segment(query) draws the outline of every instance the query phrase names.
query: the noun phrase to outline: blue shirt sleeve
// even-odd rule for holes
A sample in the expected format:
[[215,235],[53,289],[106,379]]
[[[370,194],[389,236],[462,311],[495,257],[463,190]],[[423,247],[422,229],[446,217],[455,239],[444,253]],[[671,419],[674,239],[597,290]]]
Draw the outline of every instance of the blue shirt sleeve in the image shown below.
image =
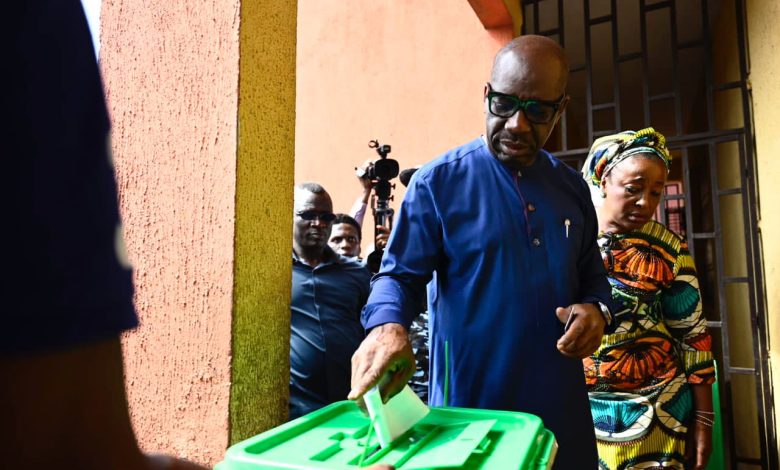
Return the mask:
[[397,220],[389,239],[382,262],[380,272],[372,279],[371,290],[367,304],[362,313],[362,322],[366,331],[385,323],[399,323],[408,328],[415,316],[419,314],[425,295],[425,288],[440,260],[443,246],[440,219],[430,188],[426,180],[427,173],[422,174],[419,170],[413,177],[401,206]]

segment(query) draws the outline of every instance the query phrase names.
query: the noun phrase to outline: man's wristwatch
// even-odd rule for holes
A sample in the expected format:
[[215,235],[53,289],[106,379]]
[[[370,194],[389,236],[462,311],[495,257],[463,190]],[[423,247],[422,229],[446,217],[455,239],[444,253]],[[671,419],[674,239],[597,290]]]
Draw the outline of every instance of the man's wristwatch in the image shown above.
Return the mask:
[[593,304],[600,312],[605,321],[606,326],[611,326],[613,319],[613,317],[608,307],[604,303],[600,302],[593,302]]

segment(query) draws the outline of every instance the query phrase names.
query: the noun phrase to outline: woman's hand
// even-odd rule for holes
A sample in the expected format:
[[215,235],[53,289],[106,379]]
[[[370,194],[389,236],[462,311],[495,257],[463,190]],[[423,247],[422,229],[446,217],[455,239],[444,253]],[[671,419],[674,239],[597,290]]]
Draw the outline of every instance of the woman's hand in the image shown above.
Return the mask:
[[703,420],[698,420],[695,416],[688,430],[685,456],[687,463],[686,467],[695,470],[702,470],[707,466],[712,448],[712,425],[710,425]]
[[691,384],[691,388],[693,395],[693,417],[688,430],[685,456],[687,464],[686,468],[699,469],[704,469],[709,459],[712,448],[712,431],[715,419],[715,414],[713,410],[712,388],[717,385],[707,384]]

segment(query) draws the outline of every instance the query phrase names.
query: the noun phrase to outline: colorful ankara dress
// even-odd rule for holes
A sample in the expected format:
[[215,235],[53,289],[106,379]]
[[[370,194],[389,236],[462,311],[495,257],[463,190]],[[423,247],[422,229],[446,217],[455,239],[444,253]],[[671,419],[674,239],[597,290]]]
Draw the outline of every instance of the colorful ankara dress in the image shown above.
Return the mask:
[[584,360],[585,371],[599,452],[600,468],[614,470],[633,468],[683,468],[687,425],[692,419],[693,394],[690,385],[714,383],[714,368],[710,349],[711,341],[701,309],[700,295],[693,260],[683,240],[658,222],[650,221],[637,231],[625,234],[600,234],[599,244],[612,288],[613,301],[622,305],[596,354]]

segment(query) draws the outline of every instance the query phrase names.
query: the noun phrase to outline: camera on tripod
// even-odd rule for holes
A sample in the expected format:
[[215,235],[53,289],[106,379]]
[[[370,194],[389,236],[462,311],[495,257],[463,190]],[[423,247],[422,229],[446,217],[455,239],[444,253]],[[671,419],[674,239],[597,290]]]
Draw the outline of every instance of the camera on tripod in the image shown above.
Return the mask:
[[[357,170],[357,176],[372,180],[376,200],[372,200],[372,211],[374,216],[375,226],[387,227],[388,231],[392,228],[394,211],[388,204],[394,198],[391,194],[394,187],[389,181],[399,175],[399,165],[397,161],[387,157],[391,150],[391,145],[381,145],[378,140],[370,140],[368,146],[375,149],[380,157],[364,170]],[[384,250],[377,247],[367,258],[367,268],[373,272],[378,272]],[[379,232],[375,228],[375,239]]]

